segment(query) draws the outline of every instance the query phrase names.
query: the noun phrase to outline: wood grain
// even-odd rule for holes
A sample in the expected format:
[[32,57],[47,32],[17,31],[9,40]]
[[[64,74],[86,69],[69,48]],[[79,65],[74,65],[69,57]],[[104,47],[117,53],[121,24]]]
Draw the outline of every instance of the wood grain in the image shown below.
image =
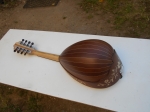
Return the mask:
[[108,43],[104,42],[105,41],[90,39],[92,40],[87,40],[78,42],[70,46],[66,49],[64,50],[60,56],[60,60],[59,58],[61,64],[64,68],[67,71],[72,75],[77,78],[84,81],[94,82],[98,81],[107,77],[112,64],[113,64],[112,55],[113,57],[114,51],[113,49]]
[[59,62],[59,56],[54,54],[43,52],[35,50],[31,52],[33,53],[31,54],[36,55],[40,57],[48,59]]

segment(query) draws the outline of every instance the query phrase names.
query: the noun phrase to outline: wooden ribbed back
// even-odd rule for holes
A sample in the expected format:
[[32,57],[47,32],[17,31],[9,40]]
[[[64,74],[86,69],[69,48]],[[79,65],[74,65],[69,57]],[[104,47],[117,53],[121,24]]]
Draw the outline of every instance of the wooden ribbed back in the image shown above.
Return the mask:
[[112,47],[107,43],[103,41],[94,39],[90,39],[92,40],[86,40],[78,42],[70,46],[62,52],[63,53],[59,56],[59,60],[61,64],[67,72],[68,72],[75,77],[81,80],[86,81],[92,82],[96,82],[107,77],[110,69],[113,62],[112,58],[114,51]]
[[35,50],[32,46],[35,43],[22,39],[22,41],[14,43],[14,52],[20,53],[25,55],[28,54],[36,55],[44,58],[59,62],[62,66],[71,76],[72,77],[79,82],[87,86],[95,88],[104,88],[109,87],[116,83],[121,77],[122,79],[122,63],[115,50],[107,43],[101,40],[91,39],[93,40],[86,40],[78,42],[70,46],[64,50],[60,56],[58,55],[44,52]]

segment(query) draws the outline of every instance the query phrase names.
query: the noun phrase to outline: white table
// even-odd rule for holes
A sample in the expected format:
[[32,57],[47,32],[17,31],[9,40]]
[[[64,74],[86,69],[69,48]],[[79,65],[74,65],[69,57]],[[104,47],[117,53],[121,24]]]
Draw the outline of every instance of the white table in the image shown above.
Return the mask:
[[[78,102],[112,110],[123,112],[150,112],[150,40],[146,39],[125,38],[119,37],[98,36],[94,35],[75,34],[67,33],[53,32],[39,31],[19,30],[15,30],[11,29],[5,35],[0,42],[0,82],[6,84],[25,89],[49,95]],[[13,47],[14,43],[22,39],[26,39],[34,42],[37,50],[43,51],[56,54],[61,54],[62,51],[70,45],[76,42],[87,39],[100,39],[105,41],[112,45],[115,50],[116,50],[124,65],[123,78],[116,83],[115,85],[105,89],[96,89],[84,86],[76,81],[72,78],[68,74],[62,67],[59,62],[57,62],[35,56],[28,55],[26,56],[18,54],[13,52]]]

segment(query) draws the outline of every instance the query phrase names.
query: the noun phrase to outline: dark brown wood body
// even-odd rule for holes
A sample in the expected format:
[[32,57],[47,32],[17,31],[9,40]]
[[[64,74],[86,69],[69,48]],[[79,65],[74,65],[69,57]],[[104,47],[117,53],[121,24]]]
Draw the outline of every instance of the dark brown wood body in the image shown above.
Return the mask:
[[90,39],[92,40],[86,40],[78,42],[70,46],[66,49],[62,53],[59,58],[59,60],[61,64],[67,72],[69,72],[71,76],[75,78],[80,80],[81,81],[79,82],[84,81],[92,83],[95,83],[99,81],[107,78],[109,74],[109,72],[111,68],[113,63],[113,59],[112,58],[114,54],[114,49],[107,43],[103,41],[94,39]]

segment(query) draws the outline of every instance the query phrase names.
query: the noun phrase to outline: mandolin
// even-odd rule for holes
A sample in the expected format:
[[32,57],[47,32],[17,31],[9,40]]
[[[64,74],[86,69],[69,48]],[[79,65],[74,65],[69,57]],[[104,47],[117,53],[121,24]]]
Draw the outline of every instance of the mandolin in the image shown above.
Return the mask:
[[34,43],[26,40],[22,39],[22,41],[16,42],[14,45],[14,52],[15,52],[26,55],[27,54],[35,55],[44,58],[52,60],[60,63],[62,66],[70,75],[72,77],[79,82],[87,86],[95,88],[104,88],[109,87],[115,84],[122,76],[121,72],[122,70],[122,63],[116,52],[112,47],[112,46],[104,41],[96,39],[85,40],[75,43],[67,48],[59,55],[44,52],[36,50],[33,46]]

